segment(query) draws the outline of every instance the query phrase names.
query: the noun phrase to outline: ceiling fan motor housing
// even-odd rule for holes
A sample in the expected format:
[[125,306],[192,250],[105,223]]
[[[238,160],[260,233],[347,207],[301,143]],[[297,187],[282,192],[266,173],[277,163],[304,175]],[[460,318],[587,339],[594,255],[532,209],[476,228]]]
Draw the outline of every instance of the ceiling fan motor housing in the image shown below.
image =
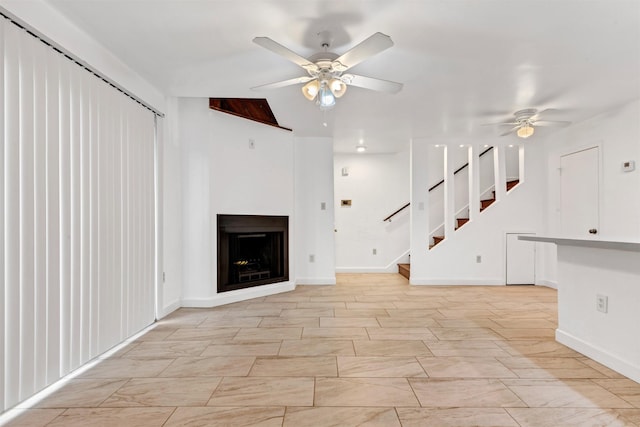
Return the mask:
[[518,122],[526,122],[532,118],[537,112],[537,109],[533,108],[528,108],[530,109],[526,109],[520,110],[514,113],[515,119]]

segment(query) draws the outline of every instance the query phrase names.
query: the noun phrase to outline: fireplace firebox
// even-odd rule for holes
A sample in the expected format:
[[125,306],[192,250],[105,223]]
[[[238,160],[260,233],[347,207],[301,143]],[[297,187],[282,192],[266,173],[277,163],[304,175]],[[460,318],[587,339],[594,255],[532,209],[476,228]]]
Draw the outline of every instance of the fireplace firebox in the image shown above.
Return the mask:
[[288,281],[288,216],[225,215],[217,215],[218,278],[217,293],[274,283]]

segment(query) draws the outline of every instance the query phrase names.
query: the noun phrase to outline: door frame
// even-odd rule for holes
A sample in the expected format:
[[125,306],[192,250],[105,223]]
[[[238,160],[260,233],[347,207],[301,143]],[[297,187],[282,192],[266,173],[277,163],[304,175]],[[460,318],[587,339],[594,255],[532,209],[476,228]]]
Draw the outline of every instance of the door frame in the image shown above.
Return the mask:
[[[597,161],[598,167],[597,175],[598,187],[598,201],[597,205],[598,223],[598,235],[602,234],[603,227],[602,214],[602,194],[604,186],[603,172],[603,142],[599,139],[598,141],[576,145],[558,152],[557,157],[557,169],[558,173],[557,178],[557,192],[556,209],[560,209],[562,202],[561,181],[562,181],[561,172],[562,157],[585,151],[594,148],[598,148],[598,157]],[[560,231],[562,227],[562,213],[558,211],[557,216],[558,231]]]
[[[507,282],[507,255],[508,257],[507,248],[507,239],[509,234],[530,235],[538,235],[538,231],[526,229],[524,230],[521,229],[516,231],[508,230],[503,231],[503,249],[504,271],[504,282],[505,286],[518,286],[518,284],[509,285]],[[536,285],[537,275],[538,256],[537,245],[534,245],[534,281],[533,285]]]

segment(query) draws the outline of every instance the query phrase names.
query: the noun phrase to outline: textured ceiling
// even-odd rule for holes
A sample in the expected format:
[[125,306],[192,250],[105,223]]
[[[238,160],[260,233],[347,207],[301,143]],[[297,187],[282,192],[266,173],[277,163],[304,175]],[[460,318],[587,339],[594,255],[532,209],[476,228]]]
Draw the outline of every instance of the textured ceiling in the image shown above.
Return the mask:
[[[352,152],[359,139],[363,139],[372,152],[393,152],[407,145],[413,136],[442,140],[498,137],[499,129],[479,125],[508,119],[515,110],[531,107],[557,109],[545,118],[577,122],[640,97],[640,0],[378,0],[258,0],[46,0],[165,93],[176,96],[215,97],[266,97],[279,123],[301,136],[333,136],[336,152]],[[390,35],[396,45],[352,68],[353,73],[405,83],[402,92],[392,95],[352,87],[333,110],[323,114],[314,104],[303,98],[298,85],[266,92],[251,92],[250,87],[304,75],[303,69],[251,42],[254,36],[267,36],[305,57],[320,50],[319,32],[329,31],[332,41],[331,50],[339,55],[377,31]],[[499,141],[514,140],[513,135]],[[538,134],[554,131],[546,128]]]

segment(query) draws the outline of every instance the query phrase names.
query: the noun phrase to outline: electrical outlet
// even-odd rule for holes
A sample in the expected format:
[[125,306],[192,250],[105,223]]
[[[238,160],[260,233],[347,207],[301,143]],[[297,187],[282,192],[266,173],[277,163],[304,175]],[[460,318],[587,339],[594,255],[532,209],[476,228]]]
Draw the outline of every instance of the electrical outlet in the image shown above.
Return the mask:
[[608,297],[603,295],[598,294],[596,297],[596,305],[597,311],[604,313],[608,313]]
[[315,262],[315,256],[314,254],[310,254],[309,257],[309,262],[311,263]]
[[372,249],[372,254],[375,255],[377,255],[377,249],[375,248]]
[[321,210],[326,210],[326,202],[321,202]]
[[482,257],[481,255],[477,255],[476,258],[476,263],[481,263],[482,261]]

